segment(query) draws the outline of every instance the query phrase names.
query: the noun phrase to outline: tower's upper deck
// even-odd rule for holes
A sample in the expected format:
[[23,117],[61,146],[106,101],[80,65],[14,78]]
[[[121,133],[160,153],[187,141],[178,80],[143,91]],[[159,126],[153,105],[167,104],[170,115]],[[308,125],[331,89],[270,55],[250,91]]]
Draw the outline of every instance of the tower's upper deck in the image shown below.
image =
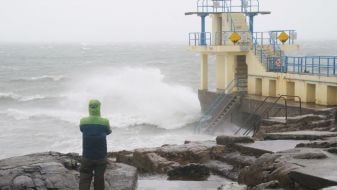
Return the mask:
[[270,14],[270,11],[261,11],[260,8],[260,4],[259,0],[198,0],[196,10],[191,12],[187,12],[185,13],[186,15],[199,14],[206,14],[225,13],[234,13],[257,14]]

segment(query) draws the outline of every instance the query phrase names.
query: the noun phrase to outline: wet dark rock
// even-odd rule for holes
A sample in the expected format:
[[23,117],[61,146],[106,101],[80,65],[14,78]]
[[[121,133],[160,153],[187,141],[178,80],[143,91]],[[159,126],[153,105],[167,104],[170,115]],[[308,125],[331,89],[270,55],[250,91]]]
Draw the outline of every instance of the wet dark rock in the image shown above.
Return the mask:
[[254,141],[251,137],[243,136],[218,136],[216,139],[217,144],[220,145],[231,145],[237,143],[253,143]]
[[333,154],[337,154],[337,148],[335,147],[333,148],[331,148],[327,149],[328,152]]
[[243,155],[238,152],[231,152],[217,157],[217,160],[228,163],[238,168],[240,168],[251,165],[252,164],[256,161],[256,158],[253,156],[251,156]]
[[[59,189],[59,190],[66,189],[78,189],[79,177],[80,156],[76,154],[63,154],[55,152],[49,152],[45,153],[40,153],[0,160],[0,189],[2,190],[6,189],[11,190],[32,189],[36,190]],[[123,164],[109,162],[105,175],[106,183],[106,189],[122,190],[127,189],[131,190],[136,188],[137,180],[137,171],[134,167]]]
[[280,184],[279,182],[275,180],[276,181],[272,181],[265,183],[260,184],[254,187],[250,188],[250,190],[259,190],[274,189],[280,189],[281,187],[280,188]]
[[293,156],[293,158],[298,159],[323,159],[327,158],[327,155],[321,152],[314,152],[312,153],[301,153]]
[[320,189],[331,186],[337,185],[337,182],[335,176],[335,170],[336,156],[325,153],[322,149],[312,148],[296,148],[272,154],[266,154],[257,159],[252,165],[241,170],[239,177],[239,182],[247,185],[250,187],[254,187],[259,184],[277,180],[280,184],[280,187],[287,189]]
[[177,166],[181,165],[185,165],[191,163],[204,163],[224,153],[226,148],[225,146],[218,145],[210,141],[204,142],[190,142],[186,144],[180,145],[168,145],[156,148],[149,148],[137,149],[133,152],[124,154],[123,152],[117,154],[117,161],[135,166],[142,172],[149,173],[165,173],[170,170]]
[[290,132],[271,133],[268,133],[264,134],[263,139],[266,140],[322,140],[326,139],[330,137],[336,137],[337,135],[337,133],[333,132],[328,132],[310,131],[292,131]]
[[290,177],[297,182],[298,185],[302,187],[302,189],[321,189],[337,185],[337,182],[335,181],[330,180],[326,179],[316,176],[299,171],[292,171],[289,173],[289,177]]
[[337,141],[335,140],[333,141],[319,141],[307,143],[301,143],[295,146],[298,148],[302,147],[313,148],[328,148],[337,147]]
[[[264,135],[268,133],[274,133],[294,131],[302,131],[306,130],[319,131],[331,131],[331,132],[335,131],[336,126],[334,124],[335,121],[334,116],[336,109],[327,109],[325,110],[317,111],[313,114],[304,115],[300,116],[292,117],[288,117],[287,121],[283,118],[277,117],[279,118],[271,118],[262,120],[257,132],[254,137],[258,139],[263,139]],[[315,140],[314,138],[310,140]]]
[[180,166],[173,169],[168,172],[168,180],[175,180],[194,181],[202,181],[207,180],[210,175],[210,171],[209,168],[204,165],[198,164],[187,164],[189,165]]
[[242,169],[239,176],[239,183],[244,184],[250,187],[254,187],[260,184],[267,183],[271,181],[279,181],[282,187],[287,187],[291,189],[294,185],[294,182],[287,176],[290,172],[300,167],[293,164],[288,163],[286,158],[280,155],[272,154],[265,154],[256,160],[256,162],[249,166]]
[[228,183],[224,185],[221,185],[221,186],[216,189],[218,190],[247,190],[246,186],[240,185],[236,183]]
[[135,151],[133,155],[133,165],[137,167],[141,172],[158,173],[165,173],[170,170],[175,166],[178,166],[179,164],[173,161],[170,161],[165,158],[160,156],[157,154],[152,152],[146,153],[139,151]]
[[115,154],[116,160],[116,162],[124,163],[130,165],[134,164],[133,163],[133,152],[129,151],[121,151]]
[[235,151],[237,151],[245,155],[250,156],[259,157],[263,155],[264,154],[269,153],[273,153],[272,151],[260,149],[261,148],[256,148],[253,146],[248,146],[251,144],[236,144],[232,146],[232,149]]
[[233,166],[223,162],[215,160],[208,161],[210,162],[205,163],[205,166],[209,168],[211,172],[217,175],[219,175],[225,177],[234,181],[237,181],[239,172]]

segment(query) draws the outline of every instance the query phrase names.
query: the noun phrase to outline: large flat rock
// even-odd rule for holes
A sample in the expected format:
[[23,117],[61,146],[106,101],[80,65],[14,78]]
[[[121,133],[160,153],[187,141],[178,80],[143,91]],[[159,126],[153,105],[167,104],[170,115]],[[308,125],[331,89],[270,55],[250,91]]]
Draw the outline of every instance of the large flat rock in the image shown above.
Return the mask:
[[260,156],[265,153],[274,153],[291,149],[295,148],[299,143],[307,143],[310,141],[288,140],[266,140],[264,141],[255,141],[254,143],[248,144],[241,144],[243,143],[236,144],[236,146],[247,151],[254,153]]
[[250,166],[243,169],[240,174],[239,181],[249,186],[253,186],[275,180],[278,180],[284,188],[291,188],[292,184],[295,182],[305,189],[320,189],[337,185],[337,169],[336,171],[337,156],[321,149],[313,148],[297,148],[272,154],[266,154],[262,156],[254,163]]
[[264,134],[263,138],[266,140],[314,140],[325,139],[331,137],[337,137],[337,133],[335,132],[316,131],[294,131],[292,132],[288,132],[270,133]]
[[137,149],[132,152],[127,152],[123,151],[116,153],[117,157],[117,162],[127,163],[137,167],[138,171],[146,173],[166,173],[170,170],[181,165],[185,165],[191,163],[204,163],[219,155],[224,154],[226,147],[222,145],[218,145],[213,141],[204,141],[202,142],[188,142],[182,145],[165,145],[161,147],[153,148],[143,148]]
[[[80,158],[77,154],[64,154],[53,152],[48,152],[46,153],[40,153],[0,160],[0,189],[9,189],[13,190],[30,189],[42,190],[51,189],[56,189],[60,190],[67,189],[78,189]],[[118,163],[114,163],[109,161],[105,175],[105,184],[106,189],[121,190],[132,190],[136,189],[137,181],[137,171],[134,167]]]
[[337,156],[333,154],[327,152],[320,149],[310,148],[297,148],[289,151],[291,155],[296,155],[303,154],[301,155],[309,154],[313,155],[321,153],[325,154],[327,158],[320,158],[306,159],[296,158],[296,156],[291,156],[291,159],[288,161],[292,163],[303,167],[301,167],[294,171],[290,172],[289,176],[297,181],[297,182],[302,183],[303,186],[310,187],[316,189],[332,186],[337,186],[337,165],[336,167],[337,160]]

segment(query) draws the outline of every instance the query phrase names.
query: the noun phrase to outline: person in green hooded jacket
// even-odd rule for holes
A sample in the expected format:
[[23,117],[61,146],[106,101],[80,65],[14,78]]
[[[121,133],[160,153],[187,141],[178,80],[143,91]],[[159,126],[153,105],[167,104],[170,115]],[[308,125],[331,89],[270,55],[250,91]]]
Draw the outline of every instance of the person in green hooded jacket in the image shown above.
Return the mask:
[[109,120],[101,117],[100,110],[101,103],[97,100],[90,100],[89,105],[89,117],[85,117],[81,119],[80,124],[80,129],[82,133],[83,139],[83,148],[81,165],[80,172],[80,177],[79,190],[89,190],[93,176],[94,178],[94,190],[104,190],[104,175],[107,163],[107,145],[106,136],[111,134],[111,130]]

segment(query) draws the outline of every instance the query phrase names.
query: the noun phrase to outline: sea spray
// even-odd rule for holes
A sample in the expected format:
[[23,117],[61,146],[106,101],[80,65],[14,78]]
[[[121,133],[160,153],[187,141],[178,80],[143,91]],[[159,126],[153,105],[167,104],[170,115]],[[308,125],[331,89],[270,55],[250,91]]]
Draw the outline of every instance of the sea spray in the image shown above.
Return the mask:
[[171,129],[178,128],[196,120],[200,113],[200,107],[198,101],[197,94],[190,88],[175,84],[166,83],[163,75],[158,68],[123,67],[112,67],[95,71],[79,76],[72,85],[67,99],[64,103],[77,110],[81,113],[85,114],[88,100],[94,98],[100,99],[103,103],[102,109],[103,114],[113,121],[112,125],[116,127],[122,127],[142,123],[152,124],[162,128]]

